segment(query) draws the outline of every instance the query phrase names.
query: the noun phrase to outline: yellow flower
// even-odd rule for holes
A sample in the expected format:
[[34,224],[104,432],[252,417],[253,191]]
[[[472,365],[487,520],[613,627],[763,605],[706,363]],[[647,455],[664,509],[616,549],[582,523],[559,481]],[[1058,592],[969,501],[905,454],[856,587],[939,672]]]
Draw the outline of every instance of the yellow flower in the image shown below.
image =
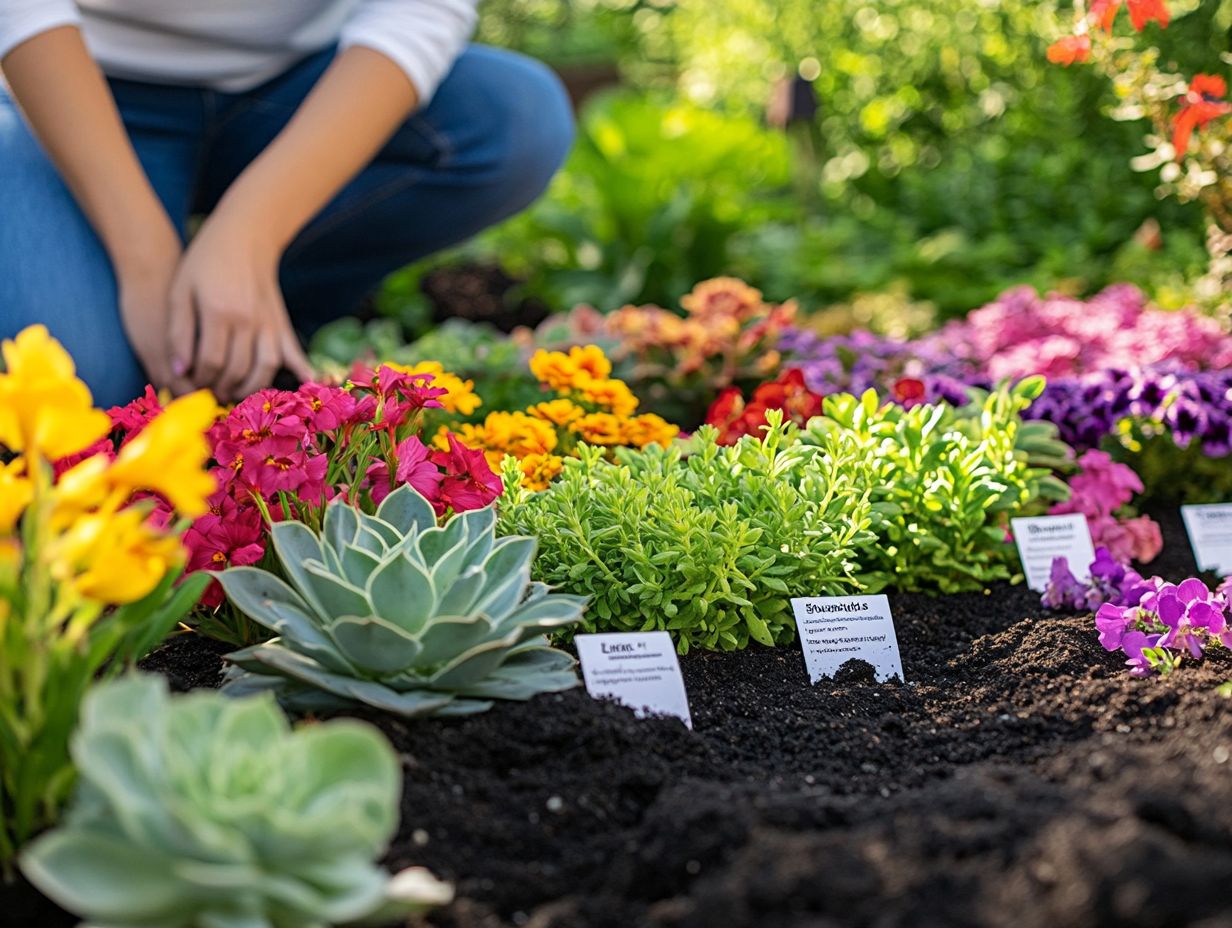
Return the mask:
[[90,390],[76,377],[73,360],[59,343],[50,336],[45,326],[35,325],[20,332],[14,340],[5,340],[0,347],[7,372],[0,375],[0,443],[14,451],[39,454],[50,461],[73,454],[94,443],[110,431],[111,423],[106,413],[93,408]]
[[637,448],[642,448],[654,442],[665,447],[679,434],[679,428],[655,414],[645,414],[625,421],[625,443]]
[[447,412],[469,416],[482,404],[482,400],[474,391],[474,380],[465,380],[451,373],[446,372],[440,362],[428,360],[410,366],[389,362],[384,365],[405,374],[430,374],[433,378],[431,386],[448,390],[447,394],[440,396],[438,400]]
[[522,485],[527,489],[533,491],[546,490],[552,480],[563,471],[563,459],[559,456],[547,454],[532,454],[525,457],[520,463],[520,468],[523,475]]
[[201,390],[173,401],[132,440],[124,446],[107,472],[107,479],[112,486],[132,492],[141,489],[157,492],[163,496],[182,514],[195,518],[208,510],[206,498],[216,490],[215,479],[203,469],[210,453],[205,433],[216,417],[218,407],[209,391]]
[[7,534],[13,530],[18,520],[33,498],[33,486],[30,480],[24,476],[25,460],[18,459],[6,465],[0,465],[0,534]]
[[570,429],[589,444],[611,446],[624,444],[624,419],[610,413],[600,412],[587,414],[570,425]]
[[123,604],[141,599],[153,590],[168,572],[182,561],[182,549],[178,538],[157,533],[145,523],[143,513],[137,509],[126,509],[115,513],[92,513],[76,519],[68,530],[50,546],[53,574],[57,580],[69,584],[83,598],[106,604]]
[[630,389],[623,381],[614,379],[594,380],[580,387],[581,396],[588,402],[606,409],[619,416],[630,416],[636,409],[639,402]]
[[585,411],[568,399],[561,398],[536,404],[528,408],[527,412],[534,417],[547,421],[558,427],[563,427],[585,414]]
[[473,450],[482,449],[487,443],[487,432],[483,426],[470,423],[464,423],[452,428],[444,425],[439,427],[432,441],[433,446],[442,451],[449,451],[450,447],[448,437],[451,432],[465,446]]
[[574,346],[567,352],[538,350],[529,362],[530,370],[537,380],[557,390],[565,390],[577,388],[592,380],[604,380],[611,374],[611,364],[601,349],[593,344],[582,347]]

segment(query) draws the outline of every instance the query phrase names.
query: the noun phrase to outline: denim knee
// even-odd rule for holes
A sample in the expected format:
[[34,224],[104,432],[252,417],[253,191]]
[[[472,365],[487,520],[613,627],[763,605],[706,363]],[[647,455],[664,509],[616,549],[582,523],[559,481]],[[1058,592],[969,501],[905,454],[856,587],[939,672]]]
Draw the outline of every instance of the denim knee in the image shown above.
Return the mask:
[[474,45],[460,58],[439,94],[440,108],[449,111],[442,135],[456,147],[451,153],[454,168],[477,172],[494,196],[491,202],[498,212],[507,215],[527,206],[542,193],[567,156],[575,137],[572,107],[560,77],[543,63],[516,53]]

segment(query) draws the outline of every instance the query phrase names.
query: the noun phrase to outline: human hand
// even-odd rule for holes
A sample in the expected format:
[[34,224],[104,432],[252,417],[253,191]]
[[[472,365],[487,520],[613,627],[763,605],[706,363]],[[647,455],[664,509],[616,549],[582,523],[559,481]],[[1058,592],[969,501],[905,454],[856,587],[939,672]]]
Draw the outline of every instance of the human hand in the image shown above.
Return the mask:
[[168,340],[168,302],[172,281],[183,251],[178,235],[169,223],[152,222],[142,228],[148,237],[138,244],[134,237],[127,242],[134,247],[119,258],[115,264],[121,320],[130,344],[154,386],[159,389],[172,387],[173,375]]
[[271,384],[275,373],[284,366],[302,381],[313,379],[313,371],[301,347],[284,304],[278,281],[278,251],[247,231],[252,224],[232,223],[221,208],[206,221],[183,255],[170,288],[167,335],[170,346],[171,386],[177,394],[202,387],[211,389],[222,402],[236,401]]

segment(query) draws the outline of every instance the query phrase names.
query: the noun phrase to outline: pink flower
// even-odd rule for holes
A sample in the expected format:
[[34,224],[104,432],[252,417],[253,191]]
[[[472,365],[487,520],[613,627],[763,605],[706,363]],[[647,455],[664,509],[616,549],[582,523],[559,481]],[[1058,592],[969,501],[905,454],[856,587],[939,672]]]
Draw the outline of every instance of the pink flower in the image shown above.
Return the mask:
[[359,405],[354,396],[348,391],[339,387],[310,383],[302,384],[296,393],[307,403],[306,421],[308,428],[313,432],[328,432],[333,431],[353,422]]
[[[231,566],[245,566],[258,562],[264,554],[265,527],[260,511],[253,505],[241,504],[223,493],[216,493],[211,500],[211,511],[197,519],[184,535],[184,542],[189,554],[187,571],[219,571]],[[209,585],[202,598],[202,604],[211,607],[221,605],[223,598],[222,588],[216,582]]]
[[492,471],[483,452],[465,447],[452,433],[448,433],[449,452],[433,451],[430,459],[445,470],[445,476],[441,483],[439,509],[451,508],[456,512],[478,509],[488,505],[502,493],[502,483],[500,477]]
[[370,491],[373,502],[379,504],[395,487],[408,483],[427,499],[435,504],[438,500],[443,475],[431,459],[431,452],[417,436],[410,436],[395,448],[395,466],[394,479],[391,486],[388,464],[383,460],[374,461],[368,469],[366,476],[371,485]]
[[66,472],[83,461],[96,455],[103,455],[109,460],[113,460],[116,455],[114,444],[110,436],[106,436],[86,448],[76,453],[53,462],[53,478],[57,481]]

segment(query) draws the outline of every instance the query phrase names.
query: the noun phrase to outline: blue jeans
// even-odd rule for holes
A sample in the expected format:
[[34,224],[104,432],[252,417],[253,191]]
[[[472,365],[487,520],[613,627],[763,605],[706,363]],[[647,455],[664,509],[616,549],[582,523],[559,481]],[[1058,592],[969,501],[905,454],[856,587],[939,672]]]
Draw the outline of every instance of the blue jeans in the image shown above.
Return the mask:
[[[384,277],[401,266],[468,237],[524,208],[541,193],[567,154],[573,135],[571,111],[559,80],[543,65],[509,52],[474,45],[462,54],[428,106],[409,118],[375,159],[306,226],[285,252],[279,271],[284,298],[297,328],[305,333],[354,310]],[[114,272],[99,240],[7,94],[0,87],[0,337],[9,338],[28,325],[42,321],[69,350],[100,405],[122,404],[140,393],[147,379],[122,330]],[[112,79],[111,88],[139,158],[159,198],[184,237],[189,216],[209,212],[235,178],[281,130],[335,55],[330,50],[313,55],[264,85],[241,94]]]

